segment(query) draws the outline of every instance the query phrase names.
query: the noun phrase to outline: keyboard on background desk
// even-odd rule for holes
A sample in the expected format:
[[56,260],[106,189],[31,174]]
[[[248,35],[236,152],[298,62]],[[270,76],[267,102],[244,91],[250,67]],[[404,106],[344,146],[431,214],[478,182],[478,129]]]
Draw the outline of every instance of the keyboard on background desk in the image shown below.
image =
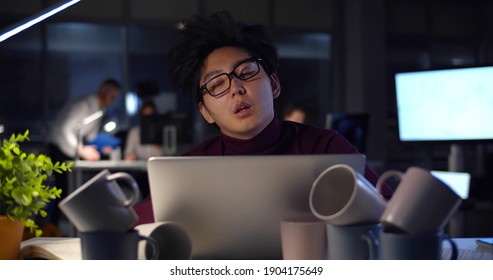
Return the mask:
[[[458,252],[458,260],[493,260],[493,253],[485,251],[486,250],[463,249],[459,249]],[[451,249],[449,248],[445,248],[447,249],[443,249],[442,255],[442,259],[445,260],[449,260],[451,256]]]
[[[456,243],[458,247],[458,253],[457,260],[493,260],[493,249],[483,247],[476,244],[476,240],[479,238],[452,238]],[[442,259],[449,260],[451,256],[451,251],[452,251],[448,242],[444,242],[444,247],[442,251]]]

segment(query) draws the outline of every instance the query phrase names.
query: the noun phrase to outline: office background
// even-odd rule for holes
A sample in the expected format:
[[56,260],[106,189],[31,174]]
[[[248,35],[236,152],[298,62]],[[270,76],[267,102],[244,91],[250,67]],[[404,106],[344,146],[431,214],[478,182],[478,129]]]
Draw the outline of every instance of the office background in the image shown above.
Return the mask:
[[[366,151],[369,163],[379,172],[392,168],[403,169],[415,164],[430,169],[446,170],[450,144],[444,143],[422,144],[400,142],[398,138],[394,83],[393,77],[396,72],[493,64],[493,0],[253,0],[248,1],[232,0],[83,0],[72,7],[0,44],[0,121],[5,124],[6,131],[22,131],[31,129],[32,149],[43,149],[45,136],[60,107],[73,97],[96,91],[101,81],[108,77],[114,77],[123,83],[123,94],[111,109],[110,117],[118,121],[120,130],[127,130],[135,119],[125,109],[126,93],[136,92],[140,81],[156,81],[161,93],[175,97],[175,109],[195,113],[195,102],[185,100],[173,91],[167,77],[167,52],[177,39],[181,20],[187,16],[228,9],[236,18],[266,25],[273,35],[281,56],[279,76],[282,84],[282,94],[276,105],[279,109],[287,102],[293,100],[304,103],[310,111],[308,123],[324,126],[327,113],[366,113],[370,115]],[[468,235],[493,234],[492,217],[493,187],[488,177],[492,170],[493,143],[462,143],[465,154],[465,171],[473,173],[472,198],[479,198],[481,208],[475,204]],[[0,1],[0,30],[60,1],[51,0]],[[198,138],[206,136],[199,116],[195,115]]]

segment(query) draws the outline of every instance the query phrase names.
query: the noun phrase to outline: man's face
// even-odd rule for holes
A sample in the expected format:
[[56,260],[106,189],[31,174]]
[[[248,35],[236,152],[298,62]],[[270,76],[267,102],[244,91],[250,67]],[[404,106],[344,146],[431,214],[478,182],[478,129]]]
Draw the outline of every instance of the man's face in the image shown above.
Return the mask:
[[120,90],[120,89],[114,86],[110,85],[106,85],[102,86],[99,92],[99,98],[100,104],[102,107],[106,107],[112,104],[117,98],[119,94]]
[[[250,139],[258,134],[271,122],[274,117],[274,113],[273,100],[279,96],[280,92],[280,85],[277,75],[273,74],[269,77],[260,65],[260,72],[253,77],[247,80],[241,80],[236,77],[232,77],[230,89],[225,93],[217,97],[210,96],[204,89],[203,102],[199,102],[199,108],[202,115],[209,124],[216,123],[219,127],[222,133],[228,136],[239,139]],[[208,56],[204,62],[204,66],[201,74],[200,85],[202,85],[213,77],[222,73],[230,73],[241,62],[251,57],[247,52],[241,49],[232,47],[222,47],[214,51]]]

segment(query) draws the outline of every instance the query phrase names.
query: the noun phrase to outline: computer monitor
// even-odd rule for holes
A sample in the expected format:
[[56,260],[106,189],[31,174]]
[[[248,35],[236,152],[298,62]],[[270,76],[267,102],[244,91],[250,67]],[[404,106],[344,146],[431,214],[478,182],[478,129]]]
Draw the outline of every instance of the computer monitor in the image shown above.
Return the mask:
[[395,83],[398,119],[399,137],[401,141],[446,141],[450,142],[488,140],[493,139],[493,127],[490,122],[493,118],[493,66],[433,70],[399,73],[395,74]]
[[357,147],[360,153],[366,153],[367,130],[368,126],[369,115],[365,113],[354,114],[348,113],[328,113],[326,121],[326,128],[335,130],[350,142]]
[[163,153],[165,155],[176,155],[185,151],[185,149],[193,144],[193,123],[191,114],[184,112],[170,112],[170,113],[145,116],[140,116],[140,132],[141,144],[155,144],[162,145]]

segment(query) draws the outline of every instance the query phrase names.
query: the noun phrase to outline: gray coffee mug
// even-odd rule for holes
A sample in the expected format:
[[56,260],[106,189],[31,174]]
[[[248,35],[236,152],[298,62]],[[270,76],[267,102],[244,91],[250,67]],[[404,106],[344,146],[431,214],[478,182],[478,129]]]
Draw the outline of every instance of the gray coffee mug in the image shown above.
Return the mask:
[[382,231],[380,235],[380,246],[381,258],[385,260],[437,260],[442,258],[442,242],[445,241],[449,242],[451,246],[451,259],[457,259],[457,246],[454,241],[449,238],[445,233],[441,232],[435,234],[419,235],[416,236],[399,233],[391,233]]
[[362,225],[354,226],[335,226],[328,223],[327,226],[328,254],[328,258],[334,260],[358,260],[379,259],[379,243],[378,238],[381,231],[381,225],[379,224]]
[[98,231],[100,232],[86,232],[80,233],[82,258],[84,260],[138,260],[138,245],[140,241],[146,241],[151,251],[149,259],[156,260],[159,254],[159,246],[155,239],[149,236],[139,235],[138,231],[134,230],[129,231],[124,233],[118,232]]
[[[136,212],[132,207],[140,197],[140,193],[138,185],[133,177],[127,173],[119,172],[112,174],[107,170],[103,170],[69,195],[59,203],[59,207],[69,220],[80,232],[106,231],[125,232],[132,228],[138,219]],[[122,181],[122,185],[118,184],[117,181]],[[124,193],[123,188],[129,189]],[[125,193],[128,193],[128,198]]]

